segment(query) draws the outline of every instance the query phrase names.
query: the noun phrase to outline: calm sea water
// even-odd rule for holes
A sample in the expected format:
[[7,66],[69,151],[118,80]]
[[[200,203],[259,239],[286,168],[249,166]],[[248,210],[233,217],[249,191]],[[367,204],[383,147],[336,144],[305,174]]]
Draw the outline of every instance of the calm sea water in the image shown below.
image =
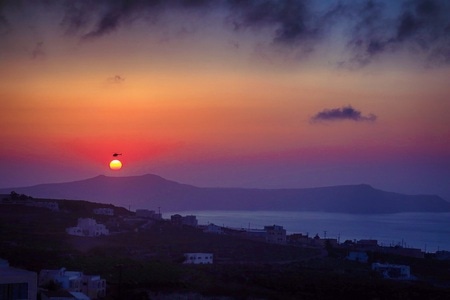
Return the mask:
[[169,219],[172,214],[189,215],[196,215],[200,225],[205,225],[211,223],[221,226],[236,228],[262,228],[267,225],[281,225],[287,230],[288,234],[297,233],[308,234],[313,237],[317,234],[321,237],[336,238],[342,243],[346,240],[374,239],[378,240],[379,245],[388,246],[402,245],[406,247],[419,248],[426,252],[433,252],[441,250],[450,251],[450,213],[407,213],[363,215],[315,212],[254,211],[185,211],[167,213],[162,216]]

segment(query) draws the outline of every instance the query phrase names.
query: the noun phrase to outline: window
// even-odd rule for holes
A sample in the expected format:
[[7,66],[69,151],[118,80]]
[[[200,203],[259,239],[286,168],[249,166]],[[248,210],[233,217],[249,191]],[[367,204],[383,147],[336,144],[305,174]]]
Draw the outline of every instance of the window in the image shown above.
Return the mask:
[[28,283],[11,283],[9,284],[0,284],[0,299],[28,299]]

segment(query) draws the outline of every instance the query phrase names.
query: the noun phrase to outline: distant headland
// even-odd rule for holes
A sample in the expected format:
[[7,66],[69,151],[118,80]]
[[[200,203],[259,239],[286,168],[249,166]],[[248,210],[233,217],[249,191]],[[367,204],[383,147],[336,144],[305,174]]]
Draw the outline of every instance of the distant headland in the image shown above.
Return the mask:
[[110,177],[102,175],[83,180],[63,183],[53,183],[24,187],[4,188],[0,189],[0,194],[9,194],[13,191],[19,194],[24,194],[38,198],[84,200],[112,204],[125,207],[153,208],[162,207],[165,211],[202,210],[266,210],[289,211],[318,211],[340,213],[364,214],[412,212],[450,212],[450,203],[436,195],[409,195],[379,190],[366,184],[308,188],[274,189],[220,188],[204,188],[183,184],[165,179],[157,175],[147,174],[147,175],[123,177]]

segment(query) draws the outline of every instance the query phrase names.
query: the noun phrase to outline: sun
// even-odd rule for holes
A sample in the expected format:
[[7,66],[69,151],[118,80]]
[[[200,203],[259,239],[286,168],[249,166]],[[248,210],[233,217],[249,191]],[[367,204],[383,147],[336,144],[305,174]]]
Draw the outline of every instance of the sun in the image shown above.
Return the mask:
[[122,164],[120,160],[115,159],[110,162],[109,166],[111,170],[120,170],[122,168]]

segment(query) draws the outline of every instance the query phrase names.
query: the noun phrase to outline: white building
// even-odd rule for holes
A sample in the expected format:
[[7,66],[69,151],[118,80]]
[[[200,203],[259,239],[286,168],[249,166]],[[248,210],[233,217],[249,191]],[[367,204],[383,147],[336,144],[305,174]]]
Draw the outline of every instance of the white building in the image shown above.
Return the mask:
[[39,277],[39,285],[41,286],[47,284],[52,281],[60,285],[63,290],[70,292],[81,293],[92,299],[103,298],[106,294],[106,281],[98,275],[86,275],[82,272],[76,271],[68,271],[64,268],[57,270],[41,270]]
[[359,262],[366,263],[368,262],[368,255],[366,252],[356,251],[351,251],[346,258],[347,260]]
[[41,270],[39,274],[39,287],[50,283],[51,282],[57,283],[64,290],[72,292],[82,292],[82,272],[70,271],[66,271],[65,267],[57,270]]
[[70,227],[66,229],[66,232],[71,235],[82,236],[86,236],[93,237],[103,235],[109,235],[109,231],[106,227],[105,225],[96,223],[97,222],[93,219],[89,218],[79,218],[78,223],[76,227]]
[[83,275],[82,280],[82,292],[92,299],[103,298],[106,294],[106,280],[101,278],[99,275]]
[[283,244],[287,243],[286,242],[286,230],[282,227],[284,226],[275,225],[271,225],[273,226],[265,226],[264,229],[266,232],[266,241],[270,243]]
[[4,300],[14,299],[29,300],[33,300],[37,299],[37,273],[29,271],[10,267],[8,261],[0,259],[0,299]]
[[93,208],[93,213],[97,215],[104,215],[113,216],[114,214],[114,209],[112,208],[95,208],[94,210]]
[[388,279],[392,279],[409,280],[413,278],[410,273],[410,267],[405,265],[382,264],[380,264],[382,263],[373,263],[372,266],[372,270],[376,271],[381,273],[384,278]]
[[212,223],[211,223],[207,225],[207,227],[202,231],[206,233],[220,234],[224,234],[223,228]]
[[213,254],[211,253],[186,253],[184,254],[185,258],[184,264],[212,264],[213,262]]

